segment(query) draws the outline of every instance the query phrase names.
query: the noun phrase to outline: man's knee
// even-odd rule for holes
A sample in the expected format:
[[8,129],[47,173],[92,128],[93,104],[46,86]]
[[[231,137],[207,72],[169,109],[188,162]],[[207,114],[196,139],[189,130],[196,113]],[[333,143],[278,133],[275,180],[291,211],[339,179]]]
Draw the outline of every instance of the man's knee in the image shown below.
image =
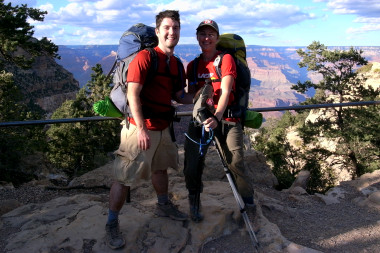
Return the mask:
[[120,191],[124,192],[125,190],[126,192],[129,187],[117,181],[114,181],[111,187],[112,190]]

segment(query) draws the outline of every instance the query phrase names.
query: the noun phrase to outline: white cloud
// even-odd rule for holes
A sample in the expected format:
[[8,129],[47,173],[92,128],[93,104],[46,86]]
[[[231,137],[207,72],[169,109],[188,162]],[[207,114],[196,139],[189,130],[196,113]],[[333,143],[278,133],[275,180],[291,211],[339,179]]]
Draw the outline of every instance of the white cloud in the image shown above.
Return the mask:
[[342,14],[354,14],[359,16],[368,17],[378,17],[378,16],[380,12],[380,2],[377,0],[332,0],[328,1],[327,6],[335,12],[333,13]]
[[[100,1],[95,1],[94,7],[99,10],[118,9],[123,9],[135,3],[136,3],[136,1],[130,0],[122,0],[124,1],[118,0],[102,0]],[[141,4],[145,2],[140,0],[141,1],[137,1]]]
[[[195,29],[200,22],[208,17],[217,21],[222,32],[232,32],[266,36],[273,33],[268,29],[281,29],[310,20],[316,19],[316,15],[307,8],[302,9],[295,5],[289,4],[293,1],[267,0],[249,0],[233,1],[227,0],[215,1],[195,0],[191,1],[185,0],[162,1],[106,0],[69,0],[69,3],[59,9],[53,9],[53,5],[47,4],[39,7],[48,11],[44,21],[55,25],[55,30],[37,30],[36,34],[47,37],[61,38],[63,35],[56,34],[58,30],[64,28],[65,33],[70,33],[75,30],[84,30],[98,34],[107,34],[114,37],[106,38],[116,44],[122,32],[135,23],[140,22],[150,25],[154,25],[156,13],[165,9],[172,9],[179,10],[181,15],[181,41],[193,41],[195,33]],[[82,41],[92,40],[92,36],[82,33]],[[99,44],[104,39],[101,39],[95,43]],[[264,29],[267,33],[261,33]]]
[[380,29],[380,23],[378,24],[373,24],[369,23],[371,24],[366,24],[363,26],[359,28],[348,28],[346,32],[350,34],[357,34],[370,32],[375,31],[379,31]]
[[50,31],[57,28],[57,25],[53,24],[45,24],[40,22],[37,24],[35,24],[35,27],[39,30],[46,30]]
[[44,11],[47,11],[48,13],[53,11],[54,10],[54,6],[52,4],[48,3],[44,5],[40,5],[38,8]]
[[377,0],[329,0],[327,6],[332,9],[335,14],[345,14],[354,15],[358,17],[352,22],[364,24],[360,27],[354,27],[356,28],[351,27],[346,30],[347,33],[351,34],[368,32],[375,31],[380,31],[380,20],[379,16],[380,10],[380,2]]
[[262,38],[274,37],[273,36],[273,34],[265,32],[261,32],[263,33],[259,33],[258,32],[257,37]]
[[380,17],[374,18],[358,17],[360,18],[355,19],[354,22],[363,23],[380,23]]
[[80,30],[77,30],[73,32],[72,35],[78,36],[82,36],[83,34],[84,33]]
[[96,13],[96,21],[99,23],[103,23],[111,21],[111,22],[117,20],[120,14],[122,13],[118,10],[105,10]]
[[85,13],[84,10],[83,6],[78,4],[79,3],[70,3],[65,7],[61,9],[61,13],[67,15],[76,17],[75,16],[83,15]]

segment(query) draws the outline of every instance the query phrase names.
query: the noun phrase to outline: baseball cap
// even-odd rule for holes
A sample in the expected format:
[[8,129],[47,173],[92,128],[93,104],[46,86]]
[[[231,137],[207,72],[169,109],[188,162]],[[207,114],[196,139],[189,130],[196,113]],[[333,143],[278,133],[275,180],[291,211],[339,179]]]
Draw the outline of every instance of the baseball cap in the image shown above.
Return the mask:
[[196,30],[198,31],[201,28],[206,26],[210,26],[212,28],[219,34],[219,29],[217,23],[214,21],[209,19],[205,19],[207,20],[202,21],[199,25]]

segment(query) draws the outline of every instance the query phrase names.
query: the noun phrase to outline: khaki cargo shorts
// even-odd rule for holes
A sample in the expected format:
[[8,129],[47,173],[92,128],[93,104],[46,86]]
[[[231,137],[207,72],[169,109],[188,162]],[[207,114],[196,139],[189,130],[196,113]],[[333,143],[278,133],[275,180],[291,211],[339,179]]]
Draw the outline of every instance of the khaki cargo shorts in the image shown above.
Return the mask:
[[149,150],[143,151],[138,147],[137,140],[137,129],[135,125],[129,123],[129,128],[126,127],[125,122],[122,122],[123,127],[121,133],[121,140],[119,148],[115,153],[116,157],[113,168],[115,180],[125,185],[129,185],[136,183],[140,180],[150,180],[151,176],[151,173],[157,170],[167,170],[168,168],[172,168],[178,171],[178,164],[179,160],[178,155],[178,149],[176,143],[172,141],[170,134],[169,127],[161,131],[149,131],[150,142],[151,146]]

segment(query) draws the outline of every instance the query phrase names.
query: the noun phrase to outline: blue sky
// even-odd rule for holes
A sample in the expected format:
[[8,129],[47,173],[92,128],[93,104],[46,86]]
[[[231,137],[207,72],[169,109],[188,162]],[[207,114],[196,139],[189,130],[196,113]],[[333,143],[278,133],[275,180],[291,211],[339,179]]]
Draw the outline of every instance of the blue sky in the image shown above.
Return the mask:
[[238,1],[224,0],[213,1],[201,0],[158,0],[154,1],[132,0],[4,0],[5,4],[11,1],[12,5],[25,4],[48,12],[43,22],[30,21],[34,26],[36,38],[46,37],[52,40],[56,45],[86,45],[117,44],[122,33],[132,25],[139,22],[154,25],[156,15],[159,11],[167,9],[179,10],[181,17],[181,35],[180,44],[196,44],[195,35],[195,29],[200,22],[205,19],[213,19],[218,23],[221,33],[237,33],[243,37],[247,45],[278,46],[306,46],[315,41],[319,41],[327,46],[380,46],[380,0],[242,0]]

